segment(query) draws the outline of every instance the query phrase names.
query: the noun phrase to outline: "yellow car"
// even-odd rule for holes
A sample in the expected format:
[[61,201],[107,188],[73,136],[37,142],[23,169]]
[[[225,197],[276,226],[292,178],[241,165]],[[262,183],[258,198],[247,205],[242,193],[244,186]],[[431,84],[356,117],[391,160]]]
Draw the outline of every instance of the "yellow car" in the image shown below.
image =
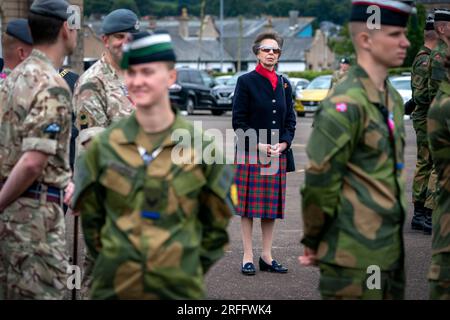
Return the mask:
[[301,91],[296,93],[295,109],[299,117],[304,117],[306,113],[313,113],[316,111],[319,104],[327,96],[331,86],[332,75],[327,75],[323,76],[320,76],[314,79],[305,89]]

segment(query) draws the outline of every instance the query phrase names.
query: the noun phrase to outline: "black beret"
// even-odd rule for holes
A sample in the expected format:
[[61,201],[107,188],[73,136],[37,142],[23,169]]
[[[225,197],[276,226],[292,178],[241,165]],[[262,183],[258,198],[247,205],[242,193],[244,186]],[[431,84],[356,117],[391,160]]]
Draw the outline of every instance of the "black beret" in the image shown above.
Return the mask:
[[133,11],[126,9],[117,9],[108,14],[104,19],[102,25],[102,33],[106,35],[122,32],[126,32],[135,33],[139,32],[139,20],[137,16]]
[[406,27],[410,15],[416,13],[416,10],[414,5],[414,1],[388,0],[352,0],[352,11],[350,21],[364,22],[368,22],[369,18],[375,13],[367,10],[370,6],[377,6],[380,10],[380,21],[381,25],[388,25]]
[[29,28],[27,19],[21,19],[15,19],[8,22],[6,29],[6,34],[7,34],[21,41],[30,45],[34,44],[33,43],[32,37]]
[[434,12],[434,18],[435,22],[441,21],[445,21],[449,22],[450,20],[450,10],[440,8],[442,9],[435,9]]
[[68,11],[70,4],[63,0],[35,0],[31,6],[30,11],[35,14],[56,18],[65,21],[69,18],[70,14]]
[[435,22],[434,17],[434,13],[433,15],[432,13],[428,15],[426,20],[425,29],[427,31],[435,30],[434,23]]
[[341,64],[350,64],[350,63],[349,59],[345,58],[342,58],[340,61]]

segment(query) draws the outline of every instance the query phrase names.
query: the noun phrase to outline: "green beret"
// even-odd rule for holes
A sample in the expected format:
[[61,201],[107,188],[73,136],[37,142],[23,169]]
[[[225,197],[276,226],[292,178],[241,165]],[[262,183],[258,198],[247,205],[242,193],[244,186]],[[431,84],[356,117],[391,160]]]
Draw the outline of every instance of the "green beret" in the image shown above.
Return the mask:
[[170,61],[175,62],[176,58],[170,35],[166,33],[150,33],[145,31],[133,35],[132,41],[123,47],[123,56],[121,64],[122,69],[127,69],[131,65],[161,61]]

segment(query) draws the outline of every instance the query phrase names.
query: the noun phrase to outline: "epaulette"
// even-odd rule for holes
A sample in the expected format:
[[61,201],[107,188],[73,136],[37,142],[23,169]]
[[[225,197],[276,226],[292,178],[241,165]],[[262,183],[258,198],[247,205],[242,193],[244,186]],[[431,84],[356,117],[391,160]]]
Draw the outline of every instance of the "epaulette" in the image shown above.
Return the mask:
[[59,74],[60,76],[64,78],[64,77],[68,72],[69,74],[69,70],[68,69],[64,69],[60,71]]

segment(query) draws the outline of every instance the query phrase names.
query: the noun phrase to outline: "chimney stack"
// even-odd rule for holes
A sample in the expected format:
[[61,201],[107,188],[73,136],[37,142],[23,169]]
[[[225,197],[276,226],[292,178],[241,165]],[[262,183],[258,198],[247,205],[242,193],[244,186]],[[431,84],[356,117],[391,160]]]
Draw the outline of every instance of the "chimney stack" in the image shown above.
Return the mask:
[[294,27],[298,25],[299,10],[292,10],[290,11],[289,12],[289,25],[290,27]]
[[188,38],[189,36],[189,28],[188,23],[189,21],[188,12],[186,8],[183,8],[181,17],[179,19],[179,33],[182,38]]

